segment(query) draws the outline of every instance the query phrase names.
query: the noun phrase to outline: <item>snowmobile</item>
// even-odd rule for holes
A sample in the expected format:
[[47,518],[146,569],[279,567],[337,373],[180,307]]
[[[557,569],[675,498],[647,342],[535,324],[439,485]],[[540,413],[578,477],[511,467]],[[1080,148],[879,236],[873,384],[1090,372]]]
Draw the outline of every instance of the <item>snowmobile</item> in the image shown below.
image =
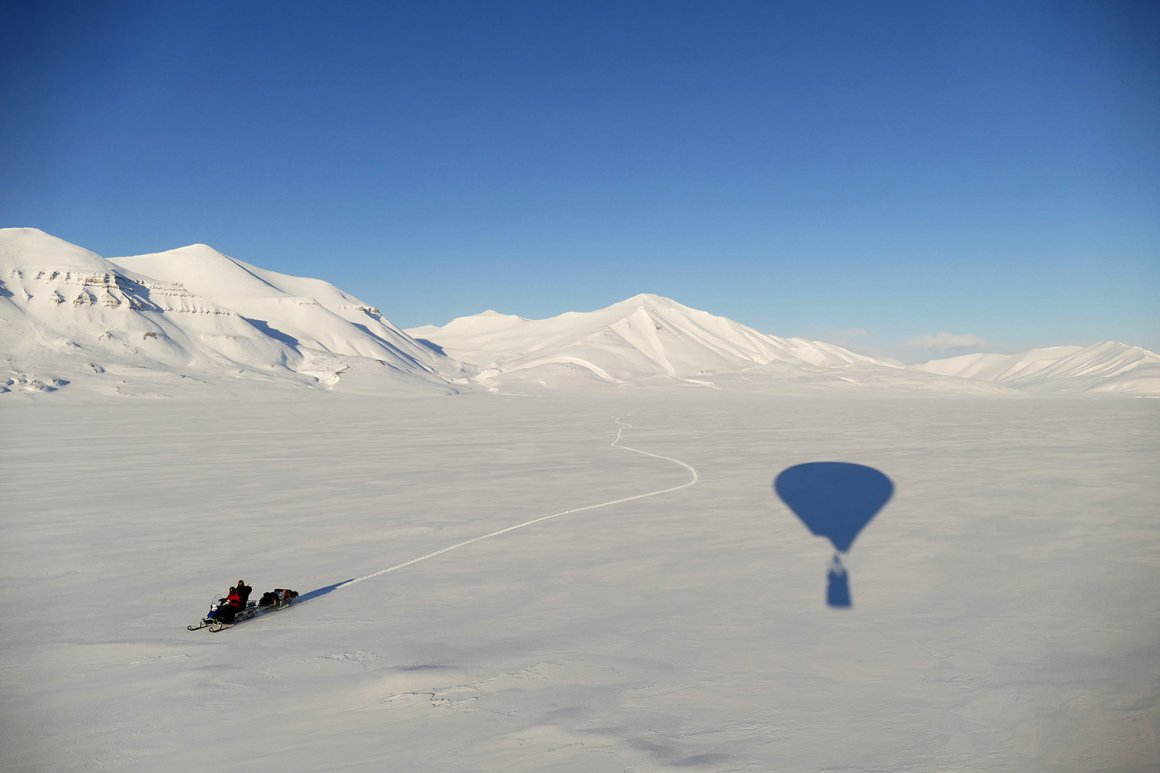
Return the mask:
[[187,630],[192,631],[208,628],[212,632],[218,632],[235,625],[263,614],[290,606],[293,601],[299,594],[294,591],[282,589],[275,589],[275,591],[264,593],[260,601],[247,601],[244,607],[236,612],[231,622],[217,619],[215,612],[226,604],[227,600],[223,597],[211,601],[209,610],[198,623],[187,626]]

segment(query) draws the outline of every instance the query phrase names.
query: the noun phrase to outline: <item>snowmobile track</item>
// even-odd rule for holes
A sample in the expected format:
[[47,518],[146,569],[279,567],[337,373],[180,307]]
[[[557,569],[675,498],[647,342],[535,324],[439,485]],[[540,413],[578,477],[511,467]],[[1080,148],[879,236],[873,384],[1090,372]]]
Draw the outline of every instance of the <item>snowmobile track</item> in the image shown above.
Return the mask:
[[619,425],[617,434],[610,446],[634,453],[671,462],[688,470],[691,476],[688,481],[679,485],[635,495],[571,509],[543,516],[448,546],[396,565],[350,580],[338,586],[336,590],[406,568],[473,544],[556,518],[671,493],[696,485],[700,479],[698,471],[690,465],[678,459],[622,445],[620,441],[624,430],[633,426],[615,417],[614,421]]

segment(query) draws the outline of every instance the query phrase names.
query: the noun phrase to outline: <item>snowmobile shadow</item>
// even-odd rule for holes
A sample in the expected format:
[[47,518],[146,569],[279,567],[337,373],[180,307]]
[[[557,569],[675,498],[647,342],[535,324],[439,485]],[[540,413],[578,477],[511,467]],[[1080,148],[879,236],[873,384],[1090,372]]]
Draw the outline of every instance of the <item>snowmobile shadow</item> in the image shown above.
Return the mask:
[[294,601],[295,604],[301,604],[328,594],[352,581],[353,578],[316,589],[300,594]]
[[840,462],[811,462],[787,468],[778,475],[773,486],[776,493],[814,535],[828,538],[836,551],[828,571],[826,597],[828,606],[835,608],[852,608],[848,573],[840,559],[840,554],[848,552],[859,533],[877,514],[893,495],[894,486],[890,478],[877,469],[863,465]]

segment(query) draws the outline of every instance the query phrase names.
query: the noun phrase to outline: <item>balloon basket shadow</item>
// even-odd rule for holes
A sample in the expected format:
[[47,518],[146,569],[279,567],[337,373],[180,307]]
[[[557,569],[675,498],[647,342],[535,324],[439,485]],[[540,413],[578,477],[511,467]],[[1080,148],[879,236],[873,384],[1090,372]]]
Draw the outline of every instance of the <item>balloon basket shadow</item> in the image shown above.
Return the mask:
[[852,607],[852,601],[849,582],[849,575],[842,563],[838,554],[834,554],[827,577],[826,600],[827,605],[832,608],[847,609]]

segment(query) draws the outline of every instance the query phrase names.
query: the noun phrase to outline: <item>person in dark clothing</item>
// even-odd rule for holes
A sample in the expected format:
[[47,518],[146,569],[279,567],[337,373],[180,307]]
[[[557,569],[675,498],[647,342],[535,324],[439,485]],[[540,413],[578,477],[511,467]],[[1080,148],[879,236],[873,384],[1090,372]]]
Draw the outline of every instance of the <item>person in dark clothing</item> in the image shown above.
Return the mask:
[[252,590],[252,586],[246,585],[244,580],[239,579],[235,587],[241,598],[241,608],[245,608]]

